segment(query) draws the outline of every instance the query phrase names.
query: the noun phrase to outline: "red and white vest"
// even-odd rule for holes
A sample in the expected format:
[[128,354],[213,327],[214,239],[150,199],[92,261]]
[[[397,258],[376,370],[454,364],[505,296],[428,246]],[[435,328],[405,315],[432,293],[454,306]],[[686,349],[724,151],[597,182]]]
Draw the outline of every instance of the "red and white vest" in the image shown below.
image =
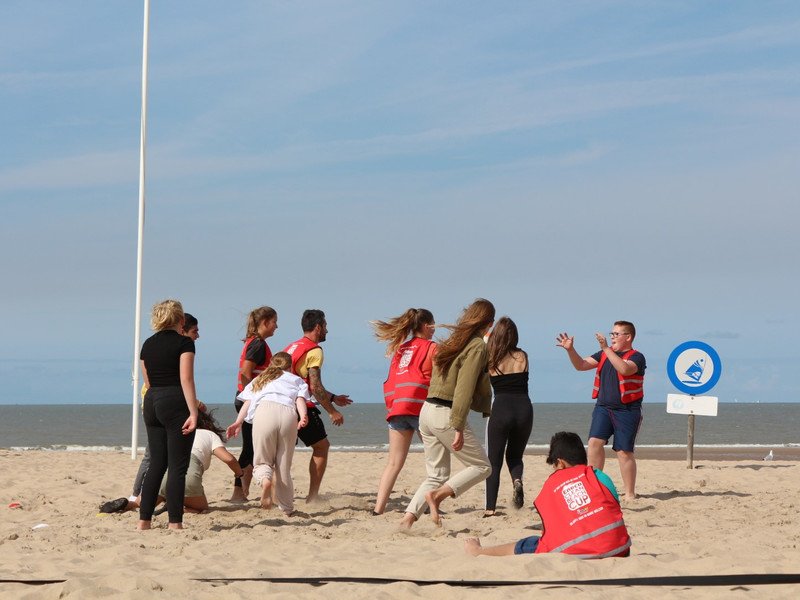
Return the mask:
[[543,533],[535,553],[560,552],[584,558],[602,558],[629,555],[631,543],[619,504],[609,489],[600,482],[591,467],[586,465],[579,465],[556,471],[549,476],[534,503],[543,523]]
[[[289,354],[292,360],[292,371],[295,375],[300,376],[297,368],[303,358],[309,351],[320,347],[317,343],[304,336],[298,340],[288,345],[283,351]],[[314,400],[308,373],[304,379],[309,388],[310,397],[307,401],[307,406],[314,407]]]
[[388,376],[383,386],[385,403],[388,411],[387,420],[395,416],[418,416],[427,397],[431,374],[423,374],[422,367],[424,362],[435,343],[430,340],[415,337],[399,346],[392,359]]
[[[238,392],[242,392],[244,387],[241,381],[241,376],[248,348],[252,341],[256,339],[256,336],[246,338],[239,361],[239,370],[237,378],[237,388]],[[253,378],[257,377],[262,372],[266,369],[270,362],[272,357],[271,350],[265,341],[265,362],[255,366],[253,370]]]
[[[619,386],[621,402],[625,404],[631,403],[643,399],[643,384],[644,376],[637,373],[630,375],[624,376],[617,371],[617,375],[619,380]],[[601,356],[596,370],[593,389],[592,398],[597,399],[599,394],[600,384],[600,374],[604,364],[608,358],[604,351]],[[634,349],[630,349],[621,358],[626,361],[637,351]]]

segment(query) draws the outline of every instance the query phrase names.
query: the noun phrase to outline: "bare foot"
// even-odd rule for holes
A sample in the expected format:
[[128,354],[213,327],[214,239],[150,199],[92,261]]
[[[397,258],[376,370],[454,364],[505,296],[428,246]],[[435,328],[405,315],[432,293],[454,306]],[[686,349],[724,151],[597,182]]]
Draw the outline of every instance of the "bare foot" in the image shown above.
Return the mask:
[[495,516],[495,510],[486,509],[483,514],[483,518],[487,518]]
[[247,496],[244,493],[242,487],[235,486],[231,497],[229,501],[231,502],[240,503],[247,502],[248,500]]
[[639,497],[634,493],[628,493],[624,496],[623,500],[627,503],[636,501]]
[[285,510],[284,511],[283,510],[284,514],[287,517],[292,517],[294,514],[294,510],[289,511]]
[[265,477],[262,482],[261,507],[265,509],[271,509],[273,505],[272,494],[272,481]]
[[412,513],[406,512],[403,517],[400,523],[400,529],[410,530],[413,525],[417,519]]
[[150,530],[151,528],[151,521],[139,520],[139,521],[137,525],[137,530]]
[[470,538],[466,538],[464,542],[464,548],[467,553],[473,556],[477,556],[481,555],[481,551],[482,547],[479,538],[472,537]]
[[307,504],[311,504],[319,502],[320,499],[318,494],[313,494],[315,495],[308,495],[305,501]]
[[183,528],[183,524],[181,523],[174,523],[170,522],[167,527],[172,530],[182,530]]
[[243,476],[241,477],[242,487],[242,491],[245,497],[249,496],[250,486],[252,481],[253,475],[253,466],[249,465],[243,469]]
[[438,488],[437,490],[433,490],[426,493],[425,496],[430,512],[431,518],[435,525],[441,526],[441,517],[438,510],[441,502],[446,496],[441,493],[442,488]]

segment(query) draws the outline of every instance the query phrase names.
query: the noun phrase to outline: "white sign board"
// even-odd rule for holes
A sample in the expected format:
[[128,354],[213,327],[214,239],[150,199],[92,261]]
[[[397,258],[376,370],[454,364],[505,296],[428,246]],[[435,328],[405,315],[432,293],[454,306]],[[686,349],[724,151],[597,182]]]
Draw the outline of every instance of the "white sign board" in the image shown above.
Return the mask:
[[694,396],[679,394],[668,394],[666,412],[672,414],[679,414],[709,416],[717,416],[718,412],[718,398],[709,396]]

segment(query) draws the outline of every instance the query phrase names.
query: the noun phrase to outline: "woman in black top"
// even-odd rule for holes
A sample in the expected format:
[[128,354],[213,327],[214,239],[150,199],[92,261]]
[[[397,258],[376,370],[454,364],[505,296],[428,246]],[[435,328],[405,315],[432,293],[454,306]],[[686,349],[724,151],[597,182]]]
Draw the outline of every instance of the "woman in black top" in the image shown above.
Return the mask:
[[533,422],[533,409],[528,393],[529,368],[527,354],[518,347],[518,331],[514,322],[507,316],[503,316],[496,323],[488,343],[488,370],[495,397],[487,427],[487,453],[493,471],[486,481],[486,492],[485,517],[493,516],[495,512],[504,454],[513,484],[513,505],[520,509],[524,503],[522,479],[523,473],[523,454],[528,442]]
[[185,478],[189,463],[198,413],[193,371],[195,351],[194,341],[182,334],[185,317],[181,303],[175,300],[166,300],[153,306],[150,324],[156,333],[144,342],[140,355],[143,377],[148,389],[144,399],[143,417],[146,426],[151,458],[151,465],[143,481],[138,529],[149,529],[161,481],[168,467],[169,471],[166,489],[170,529],[182,529]]

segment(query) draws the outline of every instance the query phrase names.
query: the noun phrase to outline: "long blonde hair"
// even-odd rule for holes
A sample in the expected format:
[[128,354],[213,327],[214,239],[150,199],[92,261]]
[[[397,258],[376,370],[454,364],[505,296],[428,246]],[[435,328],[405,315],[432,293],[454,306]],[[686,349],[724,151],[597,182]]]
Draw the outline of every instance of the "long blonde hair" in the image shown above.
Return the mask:
[[160,331],[173,328],[181,323],[184,319],[184,311],[181,303],[177,300],[172,299],[168,299],[155,304],[152,308],[151,315],[151,328],[155,331]]
[[414,334],[420,332],[425,325],[429,325],[435,322],[433,315],[429,310],[422,308],[410,308],[401,315],[393,318],[386,322],[378,320],[372,321],[370,323],[374,329],[375,336],[381,341],[388,342],[387,352],[387,356],[391,356],[410,334]]
[[437,352],[434,358],[434,365],[446,376],[452,364],[456,358],[474,336],[481,335],[491,326],[495,316],[495,308],[491,302],[482,298],[478,298],[469,306],[464,309],[456,324],[452,328],[452,334],[437,346]]
[[277,312],[272,308],[268,306],[262,306],[252,310],[248,315],[245,338],[241,341],[245,342],[249,338],[258,337],[258,327],[264,320],[268,320],[268,321],[277,316]]
[[281,376],[283,372],[291,369],[292,362],[291,357],[287,352],[277,352],[272,358],[267,368],[258,375],[252,382],[252,389],[255,393],[262,389],[265,385]]

